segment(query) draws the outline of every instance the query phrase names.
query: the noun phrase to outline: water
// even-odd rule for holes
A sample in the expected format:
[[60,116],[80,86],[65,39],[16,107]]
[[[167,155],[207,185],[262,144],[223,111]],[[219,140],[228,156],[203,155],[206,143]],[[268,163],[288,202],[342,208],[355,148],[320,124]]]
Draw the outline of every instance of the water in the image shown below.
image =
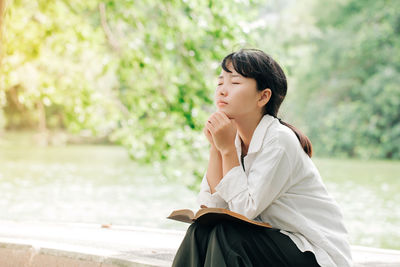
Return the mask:
[[0,219],[22,221],[51,221],[118,224],[181,229],[186,229],[187,225],[164,219],[172,210],[185,207],[192,208],[197,208],[195,194],[184,186],[176,183],[168,183],[159,172],[150,166],[141,166],[130,160],[125,150],[119,147],[95,146],[72,146],[74,147],[24,148],[15,148],[0,152],[0,190],[1,194],[0,203]]
[[[143,166],[131,161],[123,148],[110,146],[75,146],[42,148],[28,145],[8,146],[0,145],[0,220],[76,222],[108,224],[118,224],[184,230],[189,225],[164,219],[173,209],[188,208],[197,209],[196,193],[189,190],[185,185],[167,181],[154,166]],[[328,189],[338,202],[344,213],[346,225],[349,231],[351,244],[396,249],[400,249],[400,209],[398,203],[400,203],[400,161],[369,161],[326,159],[316,159],[315,161],[326,183]]]
[[346,225],[350,234],[350,240],[352,244],[395,249],[400,249],[400,204],[400,165],[400,161],[371,161],[347,159],[317,159],[315,162],[319,169],[324,179],[329,190],[338,202],[342,209],[344,214]]

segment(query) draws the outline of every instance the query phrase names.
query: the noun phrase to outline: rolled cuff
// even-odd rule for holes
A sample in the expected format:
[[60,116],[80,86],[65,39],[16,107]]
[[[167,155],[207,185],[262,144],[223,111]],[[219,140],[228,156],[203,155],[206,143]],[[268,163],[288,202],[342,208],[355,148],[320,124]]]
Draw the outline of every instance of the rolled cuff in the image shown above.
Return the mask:
[[197,198],[197,201],[200,206],[204,205],[211,208],[211,207],[216,208],[227,208],[228,204],[222,199],[218,192],[216,192],[212,194],[210,192],[210,188],[207,179],[206,174],[205,174],[201,183],[201,188]]
[[228,206],[226,202],[221,198],[217,192],[211,194],[208,192],[204,192],[204,191],[199,193],[197,200],[200,206],[203,205],[204,205],[210,208],[227,208]]
[[228,172],[221,180],[217,186],[215,187],[216,193],[218,193],[221,198],[226,202],[229,202],[238,195],[244,191],[247,190],[247,183],[248,185],[247,177],[243,170],[241,166],[237,166],[228,171]]

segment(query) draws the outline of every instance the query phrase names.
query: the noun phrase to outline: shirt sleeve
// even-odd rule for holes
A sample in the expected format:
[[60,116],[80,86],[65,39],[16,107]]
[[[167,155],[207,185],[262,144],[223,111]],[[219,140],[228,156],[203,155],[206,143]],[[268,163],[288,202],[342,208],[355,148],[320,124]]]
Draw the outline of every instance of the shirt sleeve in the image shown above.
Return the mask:
[[224,199],[222,199],[218,192],[211,194],[210,188],[207,180],[206,173],[202,179],[200,191],[197,198],[197,203],[198,201],[199,205],[204,205],[208,207],[219,208],[228,208],[228,205]]
[[287,155],[284,148],[271,146],[271,148],[263,148],[256,157],[249,170],[249,175],[245,173],[241,166],[237,166],[233,168],[227,173],[216,187],[216,191],[223,200],[227,202],[230,210],[241,214],[251,219],[255,218],[271,204],[276,199],[284,192],[288,189],[291,170],[291,166]]

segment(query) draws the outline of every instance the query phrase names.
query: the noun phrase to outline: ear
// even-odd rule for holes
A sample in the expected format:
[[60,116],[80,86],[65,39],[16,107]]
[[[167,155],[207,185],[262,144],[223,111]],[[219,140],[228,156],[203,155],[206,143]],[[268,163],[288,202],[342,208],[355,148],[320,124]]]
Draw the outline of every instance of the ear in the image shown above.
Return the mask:
[[257,103],[259,107],[262,107],[266,105],[269,101],[272,95],[272,93],[271,89],[267,88],[260,92],[259,93],[259,98]]

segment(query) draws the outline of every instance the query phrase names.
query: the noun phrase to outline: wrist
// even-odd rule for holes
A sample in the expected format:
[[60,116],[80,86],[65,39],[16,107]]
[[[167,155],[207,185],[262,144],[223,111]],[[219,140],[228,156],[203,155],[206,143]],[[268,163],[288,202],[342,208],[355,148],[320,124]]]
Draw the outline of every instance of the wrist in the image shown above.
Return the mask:
[[210,154],[214,154],[221,155],[220,151],[213,145],[211,145],[210,150]]
[[233,155],[231,154],[236,155],[236,147],[234,146],[230,146],[232,147],[228,147],[222,150],[220,150],[221,155],[224,156]]

